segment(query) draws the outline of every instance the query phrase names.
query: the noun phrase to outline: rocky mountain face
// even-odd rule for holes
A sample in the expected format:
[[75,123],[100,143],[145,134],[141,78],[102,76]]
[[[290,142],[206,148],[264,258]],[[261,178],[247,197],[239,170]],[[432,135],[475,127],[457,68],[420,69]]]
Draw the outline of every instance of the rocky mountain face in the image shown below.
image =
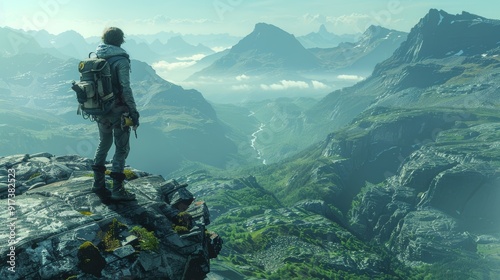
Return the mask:
[[480,277],[493,280],[498,275],[500,242],[497,202],[500,198],[498,165],[499,153],[497,149],[498,114],[495,110],[435,109],[393,109],[380,107],[364,113],[345,128],[331,134],[322,142],[285,161],[249,171],[256,177],[232,179],[199,172],[184,176],[183,180],[189,181],[196,193],[202,193],[214,214],[214,228],[228,235],[227,248],[221,260],[240,273],[268,279],[286,279],[292,270],[303,278],[344,278],[353,277],[382,278],[391,276],[404,279],[422,279],[429,277],[440,279],[468,279]]
[[1,247],[2,262],[10,266],[0,272],[1,279],[94,279],[98,278],[117,279],[135,278],[148,279],[204,279],[210,271],[210,260],[216,257],[222,246],[222,241],[217,234],[207,229],[211,218],[204,201],[195,201],[186,184],[180,184],[174,180],[166,181],[163,177],[128,168],[126,172],[128,180],[125,185],[128,190],[136,194],[136,201],[113,203],[101,199],[90,191],[92,181],[91,160],[72,155],[64,156],[55,156],[48,153],[14,155],[0,158],[0,200],[10,209],[2,215],[10,224],[10,232],[2,231],[0,238],[10,245]]
[[[340,127],[350,122],[353,118],[366,109],[379,106],[402,107],[426,107],[433,106],[466,108],[473,107],[485,107],[490,108],[494,106],[495,94],[498,88],[496,81],[498,73],[497,69],[499,60],[497,54],[499,46],[495,44],[482,44],[484,38],[485,42],[489,42],[492,32],[499,32],[498,20],[484,20],[480,22],[478,17],[465,13],[461,15],[448,15],[440,22],[438,16],[446,14],[432,9],[411,31],[406,42],[402,43],[390,58],[377,65],[370,77],[352,87],[342,89],[331,93],[309,111],[309,116],[333,120],[333,126]],[[456,45],[440,38],[446,35],[436,35],[435,30],[442,30],[443,34],[455,34],[460,42],[460,48],[455,51]],[[436,56],[423,55],[432,49],[436,49]],[[425,51],[420,54],[421,48],[413,49],[418,45],[422,45]],[[480,38],[477,34],[483,34]]]
[[356,42],[344,42],[333,48],[315,48],[309,50],[324,62],[326,68],[332,70],[345,71],[348,73],[355,73],[359,75],[369,76],[377,64],[392,56],[393,52],[406,40],[407,33],[372,25],[364,32]]
[[[494,136],[499,115],[490,110],[479,112],[452,109],[454,110],[430,110],[371,112],[370,116],[361,117],[346,131],[333,136],[323,151],[323,155],[339,155],[348,160],[339,160],[338,164],[352,174],[347,181],[341,180],[337,185],[343,190],[335,195],[340,201],[336,204],[349,209],[349,217],[352,228],[366,238],[385,244],[400,258],[408,262],[439,263],[450,258],[471,259],[473,264],[484,257],[484,247],[498,247],[498,235],[494,234],[500,225],[495,217],[500,191],[498,187],[498,153],[495,147],[497,143]],[[477,268],[469,267],[479,274],[496,275],[498,265],[489,262]],[[342,204],[342,200],[352,201],[350,205]],[[357,189],[355,197],[352,189]]]
[[499,29],[500,21],[486,18],[465,12],[458,15],[451,15],[442,10],[432,9],[410,32],[408,39],[394,55],[393,59],[400,62],[409,63],[413,63],[432,58],[440,59],[454,55],[462,55],[469,56],[480,55],[489,50],[498,46],[498,37],[500,33]]
[[[198,173],[191,176],[196,189],[205,189],[210,198],[222,196],[214,194],[216,186],[226,190],[224,201],[232,201],[222,210],[232,214],[217,216],[214,225],[232,234],[224,258],[236,270],[256,277],[272,279],[287,279],[293,275],[304,278],[361,278],[360,271],[368,279],[390,277],[405,279],[496,279],[500,272],[500,240],[497,202],[500,198],[498,163],[498,91],[499,47],[491,43],[479,48],[481,39],[475,35],[498,31],[497,21],[484,19],[464,13],[460,15],[443,15],[443,21],[434,20],[437,11],[432,10],[411,32],[407,38],[430,38],[431,42],[420,42],[424,45],[433,43],[432,30],[448,22],[448,29],[456,23],[461,23],[460,42],[464,51],[450,52],[456,46],[443,42],[437,50],[449,50],[429,57],[415,52],[417,60],[405,60],[409,44],[403,43],[393,56],[377,66],[372,76],[352,87],[332,92],[303,116],[303,120],[313,120],[332,132],[323,141],[281,162],[249,171],[254,177],[245,180],[214,177]],[[253,207],[242,196],[240,192],[255,196]],[[325,228],[310,221],[326,217]],[[381,266],[368,262],[363,268],[361,260],[380,260]],[[274,254],[273,261],[258,263],[269,254]],[[310,245],[319,240],[325,246],[320,249]],[[257,198],[270,196],[271,206]],[[332,233],[344,231],[346,239]],[[220,225],[221,220],[231,225]],[[329,245],[336,250],[328,251]]]

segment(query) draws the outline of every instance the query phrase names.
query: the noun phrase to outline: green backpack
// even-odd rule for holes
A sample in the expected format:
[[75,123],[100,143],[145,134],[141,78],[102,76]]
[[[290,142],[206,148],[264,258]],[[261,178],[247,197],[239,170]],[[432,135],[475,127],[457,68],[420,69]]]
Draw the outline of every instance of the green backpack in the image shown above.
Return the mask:
[[77,99],[79,104],[77,114],[82,114],[84,118],[92,117],[107,114],[111,109],[114,98],[113,89],[111,79],[111,71],[110,64],[113,62],[123,57],[119,56],[115,56],[108,59],[104,59],[96,57],[91,57],[92,53],[90,53],[89,58],[81,61],[78,65],[78,70],[80,73],[80,81],[78,82],[73,81],[72,88],[76,93]]

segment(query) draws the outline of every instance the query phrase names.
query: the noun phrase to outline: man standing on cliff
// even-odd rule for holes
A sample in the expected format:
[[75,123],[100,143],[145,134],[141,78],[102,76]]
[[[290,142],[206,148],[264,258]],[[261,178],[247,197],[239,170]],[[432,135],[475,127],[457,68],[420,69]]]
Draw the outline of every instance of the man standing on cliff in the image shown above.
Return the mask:
[[[128,114],[132,120],[134,131],[139,125],[139,115],[130,85],[130,61],[128,53],[120,47],[124,42],[124,34],[122,30],[116,27],[109,27],[104,30],[102,37],[102,43],[98,45],[96,52],[97,56],[107,60],[110,64],[112,85],[115,100],[111,110],[108,114],[100,116],[95,119],[98,125],[100,141],[97,149],[92,167],[94,174],[94,179],[92,191],[104,198],[110,198],[115,201],[129,201],[135,199],[135,194],[130,193],[125,190],[124,185],[125,176],[124,172],[125,162],[130,150],[129,140],[130,138],[130,126],[122,126],[122,117]],[[113,185],[111,193],[106,187],[105,180],[105,161],[114,140],[115,146],[115,152],[112,162],[111,174],[110,175],[113,180]]]

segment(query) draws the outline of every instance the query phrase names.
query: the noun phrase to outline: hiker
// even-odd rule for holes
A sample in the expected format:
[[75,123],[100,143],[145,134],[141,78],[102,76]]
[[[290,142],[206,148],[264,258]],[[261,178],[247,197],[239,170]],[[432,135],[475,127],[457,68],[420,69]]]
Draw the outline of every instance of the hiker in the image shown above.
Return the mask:
[[[100,58],[106,59],[109,63],[111,57],[116,57],[110,62],[111,74],[111,81],[115,97],[110,112],[104,115],[96,117],[96,121],[98,126],[100,140],[96,152],[92,168],[94,172],[94,179],[92,191],[102,197],[109,198],[116,201],[129,201],[135,199],[135,194],[130,193],[125,190],[124,185],[125,176],[124,171],[125,162],[130,150],[129,140],[130,136],[130,126],[122,126],[122,118],[128,114],[133,124],[134,132],[139,125],[139,115],[130,85],[130,62],[128,53],[120,47],[124,42],[124,34],[122,30],[116,27],[109,27],[104,30],[102,37],[102,43],[97,46],[96,54]],[[115,153],[113,157],[111,171],[110,175],[113,180],[112,192],[106,188],[105,179],[105,161],[113,142],[115,143]]]

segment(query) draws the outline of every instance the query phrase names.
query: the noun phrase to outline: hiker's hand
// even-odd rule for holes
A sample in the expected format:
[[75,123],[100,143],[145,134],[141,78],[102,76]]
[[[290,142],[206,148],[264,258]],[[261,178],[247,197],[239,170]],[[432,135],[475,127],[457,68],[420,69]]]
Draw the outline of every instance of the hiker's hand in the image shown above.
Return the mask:
[[129,114],[133,122],[133,127],[135,131],[139,125],[139,118],[140,116],[138,111],[131,111]]

